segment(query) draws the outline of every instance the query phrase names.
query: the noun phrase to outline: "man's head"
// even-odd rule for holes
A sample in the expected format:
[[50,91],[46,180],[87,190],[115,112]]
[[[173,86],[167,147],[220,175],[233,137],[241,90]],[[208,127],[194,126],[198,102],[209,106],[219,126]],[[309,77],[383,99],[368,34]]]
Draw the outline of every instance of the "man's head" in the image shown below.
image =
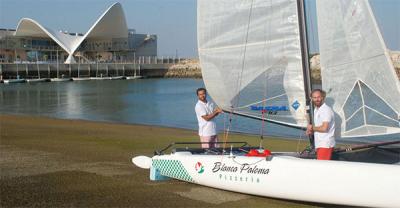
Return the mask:
[[207,96],[206,92],[207,93],[205,88],[198,88],[196,91],[197,95],[199,100],[203,102],[206,102],[206,94]]
[[313,103],[316,107],[320,107],[324,102],[326,95],[325,91],[324,91],[320,89],[314,89],[313,91],[312,89],[311,96],[310,94]]

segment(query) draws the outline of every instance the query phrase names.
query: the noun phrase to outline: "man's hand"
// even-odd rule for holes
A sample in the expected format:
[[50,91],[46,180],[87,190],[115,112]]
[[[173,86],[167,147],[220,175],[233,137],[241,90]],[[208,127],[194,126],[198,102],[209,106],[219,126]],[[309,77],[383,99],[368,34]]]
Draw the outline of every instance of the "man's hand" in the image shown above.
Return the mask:
[[222,109],[218,107],[214,110],[214,113],[221,114],[219,113],[223,113]]
[[313,126],[310,124],[308,124],[306,132],[307,133],[305,134],[309,136],[313,134]]
[[207,121],[209,121],[218,115],[223,112],[222,109],[221,110],[218,106],[213,112],[212,114],[208,115],[204,115],[201,117]]

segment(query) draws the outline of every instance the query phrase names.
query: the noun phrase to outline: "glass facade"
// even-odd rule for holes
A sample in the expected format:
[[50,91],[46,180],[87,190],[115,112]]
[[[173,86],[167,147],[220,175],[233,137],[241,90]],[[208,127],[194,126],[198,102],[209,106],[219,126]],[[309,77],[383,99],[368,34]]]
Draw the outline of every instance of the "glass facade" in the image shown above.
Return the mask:
[[[85,39],[74,54],[76,60],[88,62],[95,62],[99,61],[103,62],[124,61],[134,61],[135,57],[148,56],[157,57],[157,36],[155,35],[137,34],[133,29],[129,29],[128,38],[96,39]],[[14,30],[10,30],[0,29],[0,62],[5,62],[12,63],[17,61],[30,62],[34,62],[38,61],[45,62],[61,62],[65,61],[69,54],[61,48],[57,43],[50,38],[28,37],[18,37],[14,36]]]

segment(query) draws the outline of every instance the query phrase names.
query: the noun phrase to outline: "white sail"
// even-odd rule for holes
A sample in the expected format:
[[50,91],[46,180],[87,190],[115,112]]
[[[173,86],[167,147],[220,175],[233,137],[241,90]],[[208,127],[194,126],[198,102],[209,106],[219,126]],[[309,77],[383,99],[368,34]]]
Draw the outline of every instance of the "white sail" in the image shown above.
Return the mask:
[[[399,138],[400,128],[399,118],[400,106],[400,85],[389,57],[383,40],[367,0],[317,0],[317,10],[322,80],[322,86],[328,93],[327,103],[332,106],[336,114],[336,121],[340,127],[339,136],[345,139],[351,138],[363,141],[371,140],[378,141],[384,138],[392,139]],[[363,137],[368,139],[359,139]]]
[[269,112],[264,118],[268,120],[292,126],[302,127],[306,126],[304,81],[302,73],[301,54],[297,8],[297,0],[276,0],[272,1],[258,0],[198,0],[198,46],[203,78],[208,92],[216,103],[225,110],[240,114],[258,118],[262,118],[262,110]]

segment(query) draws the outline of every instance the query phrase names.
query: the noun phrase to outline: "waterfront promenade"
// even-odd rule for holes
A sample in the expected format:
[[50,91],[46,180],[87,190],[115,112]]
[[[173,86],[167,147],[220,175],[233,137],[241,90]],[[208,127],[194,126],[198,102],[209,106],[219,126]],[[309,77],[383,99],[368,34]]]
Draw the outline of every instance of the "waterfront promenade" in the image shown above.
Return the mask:
[[90,63],[92,64],[84,63],[67,64],[47,63],[0,63],[0,74],[3,79],[15,79],[18,77],[21,79],[44,78],[71,77],[96,77],[141,76],[151,78],[169,77],[184,78],[201,78],[201,72],[198,60],[194,59],[173,59],[161,62],[135,63]]

